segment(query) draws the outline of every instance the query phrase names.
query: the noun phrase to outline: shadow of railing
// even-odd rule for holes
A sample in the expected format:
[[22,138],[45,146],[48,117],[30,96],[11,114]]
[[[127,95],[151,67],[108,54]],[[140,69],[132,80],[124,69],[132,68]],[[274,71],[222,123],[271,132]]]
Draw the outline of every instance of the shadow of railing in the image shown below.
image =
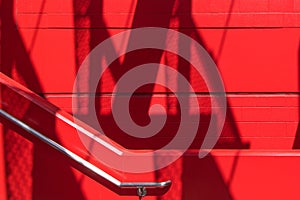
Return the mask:
[[[298,120],[300,120],[300,46],[299,44],[298,51],[298,83],[299,81],[298,91],[297,91],[299,102],[298,100],[299,112],[298,110],[299,115]],[[300,149],[300,122],[298,122],[298,126],[295,137],[294,143],[293,145],[293,149]]]
[[[62,199],[85,199],[71,169],[70,165],[65,159],[58,156],[42,144],[38,142],[32,142],[24,138],[18,134],[18,130],[11,129],[11,126],[4,124],[2,132],[4,139],[6,174],[7,195],[9,199],[57,199],[58,196]],[[44,91],[30,56],[31,49],[34,45],[37,28],[35,31],[30,47],[26,47],[21,33],[15,20],[16,6],[16,1],[6,0],[2,0],[0,9],[1,21],[1,37],[0,46],[1,44],[0,68],[1,72],[14,79],[42,96]],[[12,94],[8,92],[1,85],[1,101],[9,102],[8,104],[2,105],[2,109],[5,109],[10,112],[21,118],[26,118],[27,115],[36,111],[28,102],[23,101],[18,98],[14,99]],[[44,125],[51,132],[55,130],[55,121],[52,117],[43,119],[43,116],[38,116],[46,121]],[[64,188],[68,184],[68,191]]]
[[[102,98],[109,99],[114,95],[127,95],[125,94],[112,94],[112,84],[116,83],[125,73],[136,66],[147,63],[162,63],[164,58],[166,64],[170,65],[182,74],[190,81],[191,79],[192,66],[188,63],[178,56],[170,55],[158,50],[150,49],[131,52],[114,61],[107,71],[107,75],[111,78],[100,79],[96,95],[96,107],[98,120],[105,134],[113,140],[127,148],[132,149],[159,149],[171,140],[180,120],[180,115],[178,101],[174,103],[174,99],[171,92],[166,89],[158,88],[154,84],[150,85],[142,86],[133,93],[131,102],[128,109],[132,110],[131,114],[134,121],[140,125],[147,125],[150,121],[148,111],[152,104],[151,101],[158,96],[164,96],[162,102],[166,102],[168,112],[166,126],[154,137],[143,139],[133,137],[123,132],[116,123],[112,114],[104,110],[110,107],[109,101],[101,101]],[[152,1],[138,0],[134,12],[134,17],[130,27],[116,27],[119,28],[159,27],[170,28],[171,21],[176,20],[176,26],[172,27],[194,39],[207,49],[208,49],[193,20],[192,13],[192,1],[174,0],[161,2],[157,8],[158,1]],[[75,40],[76,48],[77,70],[84,58],[81,54],[87,55],[92,49],[102,41],[112,36],[108,30],[117,28],[111,27],[105,23],[103,9],[103,1],[97,1],[91,0],[86,3],[90,10],[78,16],[74,15],[75,25]],[[201,179],[202,175],[198,173],[197,167],[206,166],[212,166],[205,168],[206,174],[210,174],[213,181],[218,186],[213,188],[214,191],[223,191],[216,197],[221,198],[232,199],[228,187],[229,182],[225,182],[212,155],[202,160],[196,160],[192,162],[190,158],[183,158],[179,166],[169,166],[166,171],[174,171],[173,182],[183,182],[177,192],[177,195],[182,195],[182,199],[188,199],[189,186],[193,190],[199,186],[205,184],[206,179]],[[223,134],[231,137],[230,143],[223,140],[216,145],[216,148],[234,149],[249,148],[249,144],[244,143],[240,137],[238,128],[235,124],[234,116],[228,104],[227,117],[227,121],[232,122],[223,130]],[[204,123],[197,133],[196,139],[189,149],[199,149],[204,138],[208,127],[208,123]],[[222,51],[227,32],[226,27],[230,20],[230,14],[224,28],[224,32],[217,56],[214,60],[217,64]],[[199,96],[208,94],[207,88],[200,77],[200,83],[197,87]],[[90,26],[83,30],[80,29],[81,26],[79,17],[91,20]],[[202,120],[208,122],[211,118],[210,113],[200,113]],[[153,19],[149,16],[149,12],[159,14],[163,13],[162,17],[158,20]],[[163,171],[156,173],[157,180],[165,179],[164,174],[171,174]],[[74,6],[75,12],[80,10],[80,4],[84,1],[75,1]],[[190,49],[183,45],[180,41],[176,41],[179,49]],[[116,55],[116,51],[112,43],[108,52]],[[228,12],[231,13],[235,1],[231,2]],[[128,45],[135,41],[135,38],[129,37]],[[231,166],[233,170],[231,178],[233,178],[235,166]],[[92,74],[94,69],[90,69],[87,73]],[[89,45],[83,38],[89,38]],[[90,110],[83,115],[89,116]],[[188,107],[188,101],[185,105],[179,105]],[[91,86],[87,85],[82,87],[88,88]],[[194,173],[187,173],[192,169]],[[188,23],[188,28],[183,25]],[[210,106],[209,100],[206,106]],[[176,112],[171,112],[172,108]],[[200,178],[195,181],[195,177]],[[200,198],[198,195],[194,198]],[[96,13],[97,17],[92,14]],[[165,77],[168,78],[166,73]]]

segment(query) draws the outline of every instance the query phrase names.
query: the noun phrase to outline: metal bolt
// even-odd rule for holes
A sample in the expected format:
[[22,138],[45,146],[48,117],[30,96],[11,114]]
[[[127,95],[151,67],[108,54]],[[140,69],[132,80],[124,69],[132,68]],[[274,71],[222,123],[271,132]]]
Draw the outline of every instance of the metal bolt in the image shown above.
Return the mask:
[[138,187],[137,194],[140,198],[140,199],[148,194],[147,193],[147,192],[145,187]]

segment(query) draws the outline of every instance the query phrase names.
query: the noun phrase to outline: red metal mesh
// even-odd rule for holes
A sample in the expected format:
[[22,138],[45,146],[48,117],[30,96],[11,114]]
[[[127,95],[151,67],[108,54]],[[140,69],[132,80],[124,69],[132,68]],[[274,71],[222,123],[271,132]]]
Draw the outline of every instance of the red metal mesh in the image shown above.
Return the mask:
[[[6,169],[6,175],[7,193],[8,199],[15,200],[28,200],[32,199],[32,180],[33,158],[33,144],[29,141],[17,133],[11,130],[3,124],[4,142],[5,161]],[[29,107],[28,102],[23,101],[15,94],[11,91],[3,87],[1,89],[3,102],[9,102],[9,105],[3,106],[5,110],[14,115],[15,117],[22,118],[25,114]]]
[[10,130],[4,130],[5,150],[6,172],[7,191],[8,199],[15,200],[28,200],[32,199],[32,176],[31,176],[33,165],[32,163],[33,159],[33,145],[32,143],[16,133]]

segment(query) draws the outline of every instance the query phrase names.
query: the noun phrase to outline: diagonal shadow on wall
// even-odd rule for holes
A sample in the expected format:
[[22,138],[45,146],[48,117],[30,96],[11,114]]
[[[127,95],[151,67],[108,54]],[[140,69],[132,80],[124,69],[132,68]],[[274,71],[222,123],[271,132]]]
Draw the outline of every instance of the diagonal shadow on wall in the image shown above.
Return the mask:
[[[300,149],[300,123],[299,121],[297,131],[295,137],[294,143],[293,145],[293,149]],[[298,48],[298,81],[300,82],[300,45]],[[298,102],[299,110],[299,120],[300,118],[300,95],[299,97],[300,93],[299,95],[300,89],[300,84],[299,85],[298,92],[299,104]]]
[[[5,147],[6,178],[8,199],[85,199],[71,169],[70,164],[63,157],[46,145],[38,141],[29,141],[5,125],[2,132],[5,134],[0,137],[4,137]],[[1,72],[14,79],[38,94],[43,95],[44,91],[35,69],[42,66],[35,66],[30,58],[30,54],[22,38],[22,34],[15,21],[14,16],[16,4],[14,5],[16,1],[8,0],[2,0],[0,13],[1,17]],[[11,104],[2,106],[5,110],[21,119],[25,119],[28,113],[35,113],[35,108],[30,103],[21,101],[13,95],[8,93],[2,89],[2,102],[11,102]],[[55,137],[55,119],[47,117],[43,126]],[[43,118],[46,116],[38,116],[37,117]],[[64,188],[68,185],[68,189]]]
[[[111,114],[105,114],[101,113],[102,108],[107,108],[107,105],[102,104],[100,99],[112,95],[108,88],[112,88],[111,84],[116,83],[122,75],[134,67],[146,63],[161,63],[164,57],[166,64],[173,64],[173,67],[185,76],[187,80],[191,80],[191,67],[188,63],[178,56],[170,55],[165,56],[163,52],[150,49],[143,51],[136,51],[128,54],[112,63],[109,70],[112,79],[98,85],[96,106],[99,122],[106,135],[107,135],[115,141],[130,149],[156,149],[161,147],[169,141],[162,141],[161,138],[165,136],[170,139],[173,135],[168,135],[169,129],[164,129],[155,137],[141,140],[130,136],[119,129]],[[206,158],[201,160],[184,157],[180,163],[156,173],[157,179],[163,180],[174,171],[173,182],[182,182],[173,193],[177,195],[175,198],[188,199],[198,199],[204,196],[211,199],[232,199],[229,189],[230,180],[225,181],[222,176],[214,157],[211,155]],[[207,47],[196,27],[191,14],[191,10],[192,2],[180,0],[158,1],[154,1],[138,0],[134,12],[134,16],[132,24],[130,28],[147,27],[152,26],[169,28],[172,21],[177,20],[179,31],[193,38],[207,49]],[[77,67],[78,68],[87,54],[98,44],[111,36],[110,31],[117,27],[111,27],[106,24],[104,18],[103,1],[89,0],[91,1],[74,0],[75,40],[76,52],[75,52]],[[157,92],[154,85],[148,85],[140,88],[134,93],[132,102],[129,109],[136,110],[131,113],[134,119],[137,124],[144,125],[150,122],[147,113],[151,105],[151,100],[158,94],[163,94],[167,102],[172,101],[172,94],[168,91],[164,93]],[[249,148],[249,145],[244,143],[240,138],[238,129],[234,122],[234,117],[228,104],[227,117],[227,121],[233,122],[222,131],[234,138],[229,142],[219,142],[215,148],[225,148],[230,149]],[[192,144],[191,149],[199,149],[203,140],[208,126],[204,125],[203,129],[199,130],[195,142]],[[226,24],[218,56],[214,60],[218,65],[218,58],[221,53],[226,37]],[[167,118],[176,123],[180,118],[180,111],[175,114],[169,114]],[[158,20],[150,17],[152,13],[165,14]],[[200,87],[203,91],[199,90],[199,94],[208,94],[205,85]],[[208,114],[202,114],[201,119],[209,120],[211,116]],[[109,53],[117,53],[112,43]],[[188,49],[188,47],[184,46],[178,41],[179,49]],[[206,185],[208,176],[213,185]],[[90,21],[90,26],[85,26],[85,20]],[[133,37],[130,37],[129,44],[135,41]],[[232,178],[234,175],[235,166],[232,166]],[[158,199],[170,198],[174,198],[167,195]],[[81,9],[85,7],[89,8],[82,13]],[[208,186],[204,189],[200,189],[203,185]],[[179,13],[184,9],[185,15]],[[90,69],[89,74],[93,73],[93,69]],[[215,193],[210,191],[220,191],[220,193]],[[235,1],[232,1],[231,10]],[[90,110],[84,115],[89,115]],[[188,23],[188,27],[183,26]],[[189,106],[187,101],[185,106]],[[199,171],[199,168],[204,170]]]

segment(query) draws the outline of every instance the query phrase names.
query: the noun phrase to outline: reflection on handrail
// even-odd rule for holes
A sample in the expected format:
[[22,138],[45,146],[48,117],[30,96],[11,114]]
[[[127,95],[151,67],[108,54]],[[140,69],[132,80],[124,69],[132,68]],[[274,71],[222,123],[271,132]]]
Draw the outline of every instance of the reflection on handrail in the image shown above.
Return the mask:
[[1,109],[0,110],[0,116],[5,118],[16,125],[29,133],[58,151],[77,163],[78,164],[92,172],[97,175],[103,178],[121,189],[130,188],[137,188],[137,195],[140,197],[146,196],[147,192],[146,188],[154,188],[163,189],[168,187],[172,184],[170,180],[163,182],[122,182],[89,162],[85,160],[76,154],[54,141],[47,137],[41,133],[35,130],[23,122]]

